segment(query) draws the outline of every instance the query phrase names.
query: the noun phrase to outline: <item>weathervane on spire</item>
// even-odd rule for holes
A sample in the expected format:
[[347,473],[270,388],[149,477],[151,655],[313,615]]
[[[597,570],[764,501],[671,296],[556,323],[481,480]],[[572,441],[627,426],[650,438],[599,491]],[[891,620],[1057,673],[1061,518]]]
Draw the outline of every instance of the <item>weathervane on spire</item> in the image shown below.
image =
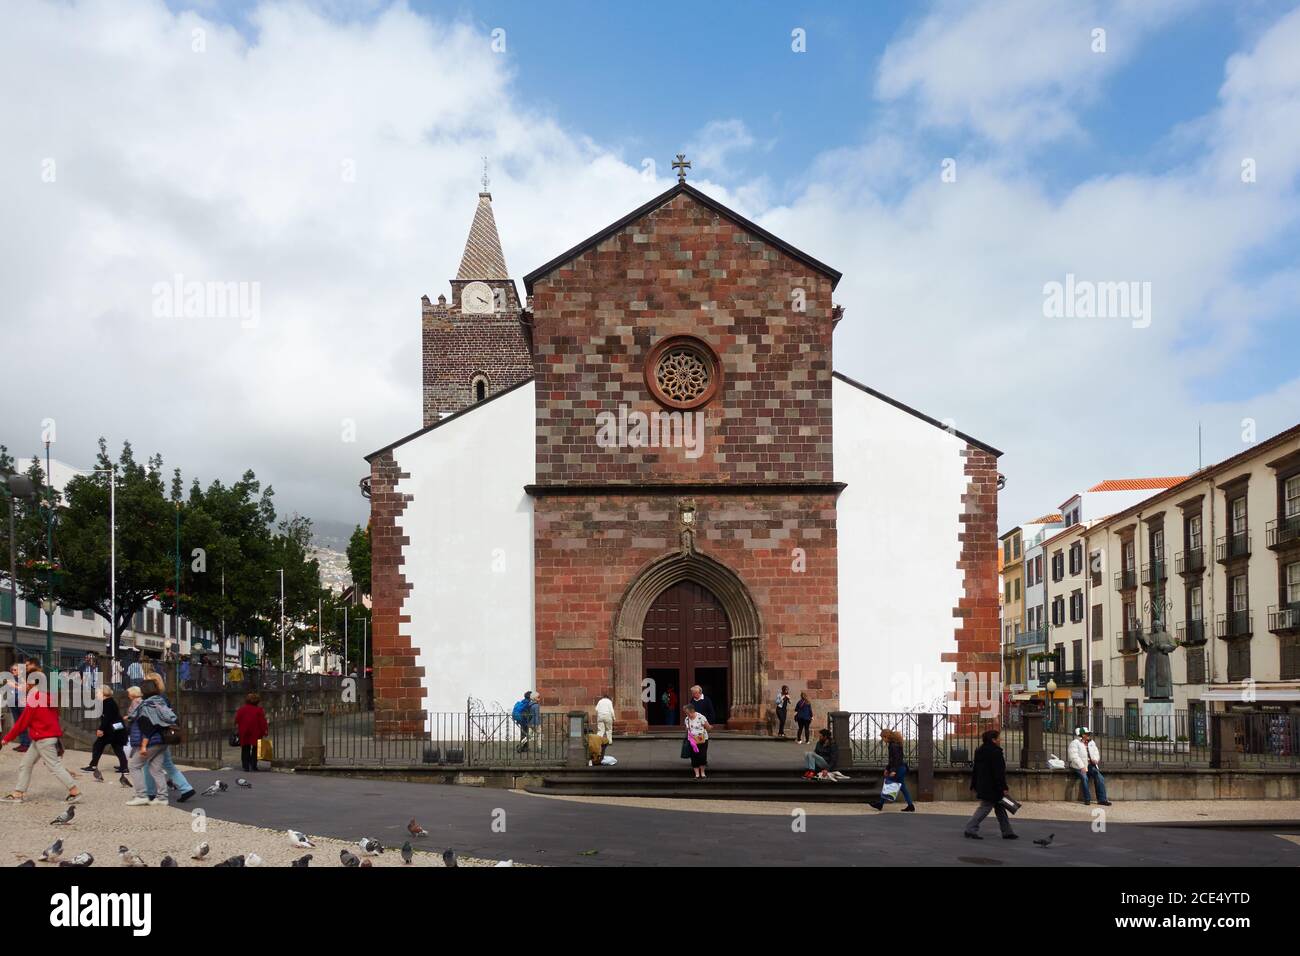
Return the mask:
[[486,194],[489,190],[488,163],[488,159],[485,155],[482,159],[483,169],[481,181],[482,189],[482,193]]
[[677,154],[676,159],[672,164],[672,168],[677,171],[679,183],[686,181],[686,170],[691,168],[691,163],[687,161],[684,154]]

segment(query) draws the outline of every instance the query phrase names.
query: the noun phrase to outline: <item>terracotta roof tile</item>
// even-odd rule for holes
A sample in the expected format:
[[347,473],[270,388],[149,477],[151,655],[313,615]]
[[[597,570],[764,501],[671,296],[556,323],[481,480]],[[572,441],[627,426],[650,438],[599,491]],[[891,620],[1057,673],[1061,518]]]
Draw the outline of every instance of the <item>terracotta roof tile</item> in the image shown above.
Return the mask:
[[1053,524],[1060,523],[1064,521],[1063,515],[1057,513],[1042,516],[1026,523],[1027,524]]
[[1155,477],[1105,480],[1086,490],[1090,492],[1127,491],[1160,490],[1169,488],[1180,483],[1185,480],[1187,476],[1172,476],[1170,477]]

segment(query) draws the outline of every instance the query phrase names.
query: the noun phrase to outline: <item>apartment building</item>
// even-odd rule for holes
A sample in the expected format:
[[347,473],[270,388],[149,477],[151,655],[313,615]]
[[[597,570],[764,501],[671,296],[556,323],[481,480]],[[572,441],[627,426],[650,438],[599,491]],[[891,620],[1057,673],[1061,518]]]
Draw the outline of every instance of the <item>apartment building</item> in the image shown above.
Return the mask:
[[1023,629],[1024,600],[1023,579],[1022,529],[1018,526],[1000,536],[1001,588],[1001,614],[1003,653],[1003,684],[1005,693],[1023,692],[1025,678],[1023,673],[1022,656],[1017,646],[1017,641]]
[[1091,527],[1086,534],[1087,549],[1103,570],[1105,587],[1099,591],[1101,651],[1091,676],[1093,704],[1140,715],[1144,699],[1145,654],[1139,639],[1157,630],[1172,633],[1178,645],[1171,657],[1176,711],[1188,711],[1195,735],[1203,735],[1206,713],[1222,709],[1300,717],[1300,425],[1200,471]]

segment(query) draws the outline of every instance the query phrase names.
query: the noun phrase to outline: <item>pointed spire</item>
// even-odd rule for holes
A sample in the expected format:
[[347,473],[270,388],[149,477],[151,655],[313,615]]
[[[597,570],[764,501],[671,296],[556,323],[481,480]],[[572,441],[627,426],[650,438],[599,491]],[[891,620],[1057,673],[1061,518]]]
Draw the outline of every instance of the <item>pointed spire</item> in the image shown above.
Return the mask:
[[509,279],[491,204],[491,194],[485,191],[478,194],[478,202],[460,266],[456,278],[460,280],[481,279]]

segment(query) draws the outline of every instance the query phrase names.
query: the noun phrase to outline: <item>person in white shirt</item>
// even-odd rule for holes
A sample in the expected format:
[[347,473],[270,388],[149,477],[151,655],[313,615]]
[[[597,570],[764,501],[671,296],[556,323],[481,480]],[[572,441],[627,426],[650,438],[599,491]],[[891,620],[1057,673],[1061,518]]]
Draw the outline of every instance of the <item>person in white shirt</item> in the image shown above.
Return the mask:
[[615,709],[612,700],[605,695],[596,702],[597,733],[604,739],[606,748],[612,743],[615,714]]
[[1099,770],[1100,756],[1098,745],[1091,738],[1090,730],[1086,727],[1076,728],[1076,737],[1069,745],[1067,755],[1070,766],[1075,771],[1081,782],[1083,802],[1085,806],[1089,805],[1089,780],[1092,780],[1098,804],[1104,806],[1110,806],[1111,802],[1107,798],[1104,778]]

